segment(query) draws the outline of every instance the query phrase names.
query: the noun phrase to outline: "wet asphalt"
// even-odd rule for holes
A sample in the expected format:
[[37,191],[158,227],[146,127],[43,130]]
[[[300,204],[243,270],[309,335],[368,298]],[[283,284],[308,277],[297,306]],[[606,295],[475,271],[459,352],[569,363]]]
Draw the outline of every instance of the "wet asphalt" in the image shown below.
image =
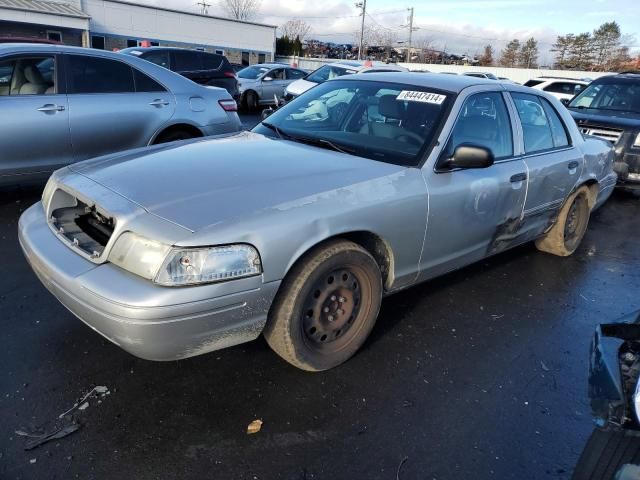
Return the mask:
[[[38,199],[42,185],[0,190],[0,479],[398,479],[568,479],[592,426],[586,391],[589,342],[595,325],[640,309],[640,199],[619,192],[594,215],[582,245],[574,257],[556,258],[527,245],[385,299],[376,328],[360,353],[341,367],[315,375],[296,370],[274,355],[263,340],[179,362],[155,363],[137,359],[108,342],[72,316],[42,287],[24,260],[16,239],[18,214]],[[76,433],[25,452],[28,439],[15,433],[16,429],[30,433],[65,425],[58,417],[95,386],[107,386],[109,395],[88,398],[88,407],[69,416],[82,427]],[[247,435],[247,424],[257,419],[264,421],[260,433]]]

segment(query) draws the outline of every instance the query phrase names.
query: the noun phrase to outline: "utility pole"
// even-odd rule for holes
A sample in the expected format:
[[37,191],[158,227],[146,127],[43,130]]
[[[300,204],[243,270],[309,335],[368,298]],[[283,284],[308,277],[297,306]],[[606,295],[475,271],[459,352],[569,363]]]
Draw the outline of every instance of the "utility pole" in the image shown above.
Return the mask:
[[203,0],[195,4],[201,7],[201,13],[202,15],[206,15],[208,14],[208,10],[211,5],[212,4],[207,3],[206,0]]
[[407,10],[410,12],[409,19],[409,33],[408,46],[407,63],[411,63],[412,40],[412,35],[414,28],[413,29],[414,11],[414,7],[412,7]]
[[361,1],[355,4],[356,8],[362,8],[362,18],[360,36],[359,46],[358,53],[358,60],[362,59],[363,50],[364,36],[365,19],[366,13],[366,0]]

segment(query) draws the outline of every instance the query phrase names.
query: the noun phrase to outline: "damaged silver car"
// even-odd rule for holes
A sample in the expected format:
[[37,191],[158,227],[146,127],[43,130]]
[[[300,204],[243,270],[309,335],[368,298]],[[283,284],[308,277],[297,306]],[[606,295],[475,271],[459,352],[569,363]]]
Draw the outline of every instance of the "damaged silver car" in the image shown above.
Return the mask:
[[577,250],[592,212],[607,200],[616,182],[611,145],[597,138],[583,138],[567,110],[551,96],[509,83],[459,76],[382,73],[337,78],[310,90],[277,111],[250,132],[129,151],[79,163],[57,171],[48,182],[41,201],[25,211],[20,220],[19,239],[27,258],[44,285],[76,316],[117,345],[141,358],[173,361],[256,339],[262,333],[271,347],[289,363],[309,371],[327,370],[344,362],[360,348],[375,324],[382,297],[532,240],[541,250],[565,257]]

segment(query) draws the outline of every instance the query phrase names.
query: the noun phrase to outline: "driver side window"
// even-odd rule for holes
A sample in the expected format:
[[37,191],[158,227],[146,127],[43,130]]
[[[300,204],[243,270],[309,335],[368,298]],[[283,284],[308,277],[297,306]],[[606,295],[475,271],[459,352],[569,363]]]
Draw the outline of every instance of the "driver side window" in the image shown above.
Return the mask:
[[509,114],[502,94],[497,92],[484,92],[472,95],[468,98],[462,108],[453,130],[446,149],[447,156],[451,157],[459,145],[466,144],[483,147],[489,149],[497,160],[513,156],[513,138]]

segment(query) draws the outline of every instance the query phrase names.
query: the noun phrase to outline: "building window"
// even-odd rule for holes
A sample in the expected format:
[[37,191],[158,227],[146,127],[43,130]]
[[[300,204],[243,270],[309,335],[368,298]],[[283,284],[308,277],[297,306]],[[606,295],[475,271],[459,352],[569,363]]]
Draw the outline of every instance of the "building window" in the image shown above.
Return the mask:
[[216,49],[215,52],[216,54],[221,55],[225,55],[225,54],[224,50],[218,49]]
[[92,35],[91,38],[91,44],[92,48],[104,50],[105,48],[105,38],[104,36]]
[[250,53],[245,51],[243,51],[241,55],[242,61],[242,65],[247,66],[250,64]]
[[47,40],[58,42],[62,43],[62,33],[59,31],[46,30],[47,38]]
[[155,47],[159,46],[159,42],[152,42],[154,41],[150,42],[150,46]]
[[139,43],[138,40],[134,39],[128,39],[127,42],[127,47],[129,48],[133,47],[137,47]]
[[266,55],[261,53],[261,54],[258,55],[258,63],[260,64],[265,63],[266,57]]
[[196,51],[200,51],[204,52],[205,50],[205,48],[203,47],[196,47],[195,49]]

